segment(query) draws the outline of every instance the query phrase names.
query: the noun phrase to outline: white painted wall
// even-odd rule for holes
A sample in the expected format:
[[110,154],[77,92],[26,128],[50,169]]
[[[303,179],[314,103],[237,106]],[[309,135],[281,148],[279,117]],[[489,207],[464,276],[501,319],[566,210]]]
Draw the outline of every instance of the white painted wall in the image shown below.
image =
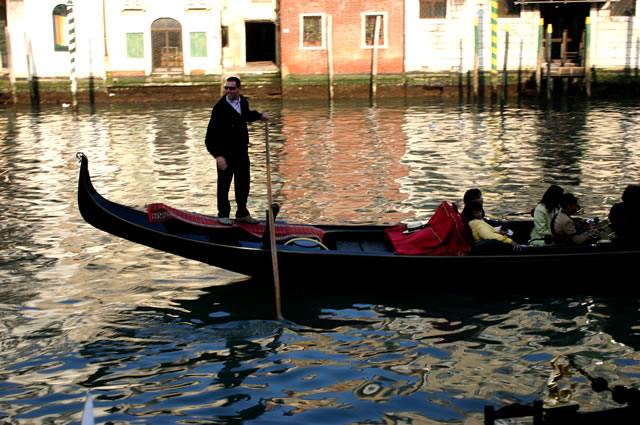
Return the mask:
[[[592,65],[598,68],[622,69],[627,68],[637,69],[640,65],[639,61],[640,55],[640,26],[638,22],[640,17],[610,16],[610,2],[606,4],[596,12],[592,11],[592,29],[595,36],[592,47]],[[636,15],[640,12],[639,5],[636,1]]]
[[[187,6],[191,0],[137,0],[144,10],[123,11],[124,0],[75,0],[77,51],[76,66],[78,78],[103,77],[106,71],[140,71],[149,76],[152,70],[151,41],[151,23],[157,19],[167,17],[175,19],[182,24],[184,69],[185,74],[190,74],[192,70],[203,70],[208,74],[221,72],[221,63],[224,54],[225,67],[245,67],[245,21],[275,21],[275,0],[196,0],[208,6],[205,10],[189,10]],[[466,72],[473,69],[474,43],[474,19],[478,18],[482,41],[480,67],[487,71],[491,69],[491,13],[489,0],[448,0],[446,19],[428,20],[419,18],[419,0],[405,0],[405,28],[406,34],[405,71]],[[65,0],[7,0],[7,20],[11,39],[14,73],[17,78],[28,77],[27,52],[33,61],[32,72],[41,77],[67,77],[70,70],[70,53],[54,51],[52,10]],[[640,68],[640,17],[611,17],[608,3],[592,10],[592,31],[591,62],[594,67],[604,69]],[[503,70],[505,29],[508,24],[510,31],[508,69],[534,69],[536,61],[539,19],[539,12],[533,7],[518,18],[500,18],[498,22],[498,69]],[[129,31],[144,33],[145,57],[140,59],[127,58],[126,35]],[[206,32],[208,56],[200,58],[190,56],[190,32]],[[230,26],[230,46],[221,51],[220,24]],[[108,55],[105,57],[105,29]]]
[[[474,19],[478,17],[481,42],[479,65],[482,70],[487,71],[491,70],[491,11],[490,0],[447,0],[447,19],[419,19],[419,0],[405,0],[406,26],[405,68],[407,72],[418,71],[438,72],[469,71],[473,69],[474,46]],[[629,67],[634,69],[640,67],[640,17],[612,17],[609,13],[609,3],[592,9],[592,37],[591,64],[597,68],[615,69]],[[498,71],[503,70],[505,51],[505,33],[507,25],[509,29],[508,69],[535,70],[538,44],[538,35],[540,14],[536,7],[529,7],[529,11],[523,9],[519,18],[498,18]],[[636,12],[640,13],[637,2]]]
[[[52,13],[55,6],[67,2],[62,0],[7,0],[7,20],[10,33],[14,72],[17,78],[24,78],[28,77],[27,58],[27,53],[32,61],[32,75],[43,77],[65,77],[70,75],[70,53],[66,51],[55,51]],[[103,58],[104,53],[102,28],[99,24],[102,20],[101,16],[102,8],[97,6],[101,0],[77,0],[74,8],[76,27],[76,71],[78,77],[103,76],[105,72]]]
[[[481,41],[479,52],[479,67],[486,71],[491,70],[491,8],[489,0],[447,0],[447,19],[419,19],[419,0],[405,0],[406,24],[406,47],[405,68],[407,72],[416,71],[445,72],[456,71],[464,72],[473,70],[475,47],[475,34],[474,21],[478,20],[479,34]],[[499,18],[498,23],[498,69],[502,69],[504,63],[506,31],[508,25],[509,31],[508,68],[513,69],[535,67],[536,60],[539,13],[524,10],[519,18]]]
[[[154,21],[160,18],[171,18],[176,20],[181,24],[184,67],[184,73],[189,74],[194,70],[203,70],[207,73],[219,73],[221,60],[220,17],[219,0],[210,0],[198,3],[206,4],[207,9],[201,10],[188,10],[188,0],[145,0],[141,3],[145,6],[143,10],[124,10],[124,2],[120,0],[106,0],[106,23],[108,38],[109,67],[111,71],[144,71],[144,75],[150,75],[152,71],[152,57],[151,26]],[[126,33],[144,33],[144,58],[128,58],[127,54]],[[190,32],[205,32],[207,36],[207,57],[190,57]]]

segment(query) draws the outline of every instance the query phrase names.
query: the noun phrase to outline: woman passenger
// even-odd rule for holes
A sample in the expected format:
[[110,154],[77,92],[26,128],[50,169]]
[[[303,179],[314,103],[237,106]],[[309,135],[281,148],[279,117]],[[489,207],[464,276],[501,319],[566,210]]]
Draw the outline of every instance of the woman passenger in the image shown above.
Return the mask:
[[540,202],[536,207],[533,213],[534,222],[534,226],[530,234],[530,244],[534,246],[541,246],[551,243],[552,237],[551,225],[553,217],[560,211],[560,199],[565,191],[559,186],[555,185],[551,185],[545,192]]
[[465,204],[463,214],[467,220],[473,236],[474,241],[478,247],[481,243],[481,248],[488,249],[489,247],[498,249],[498,252],[503,250],[504,244],[510,245],[513,251],[517,251],[521,250],[521,246],[517,243],[509,238],[504,232],[497,230],[492,226],[483,220],[483,209],[481,204],[475,201],[472,201]]

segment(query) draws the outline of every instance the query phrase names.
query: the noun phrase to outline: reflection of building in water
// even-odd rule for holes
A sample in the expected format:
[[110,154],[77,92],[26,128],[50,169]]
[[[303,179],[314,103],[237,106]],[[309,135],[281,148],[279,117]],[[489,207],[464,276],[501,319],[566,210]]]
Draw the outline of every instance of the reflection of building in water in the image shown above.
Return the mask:
[[283,137],[287,140],[278,163],[278,171],[287,183],[279,195],[287,200],[285,207],[288,216],[295,216],[308,221],[317,221],[318,216],[327,221],[343,220],[360,222],[367,221],[398,222],[407,216],[398,210],[406,197],[399,192],[395,182],[406,175],[407,167],[400,161],[406,149],[404,135],[401,128],[403,110],[361,107],[344,107],[309,109],[292,110],[285,105],[283,112]]

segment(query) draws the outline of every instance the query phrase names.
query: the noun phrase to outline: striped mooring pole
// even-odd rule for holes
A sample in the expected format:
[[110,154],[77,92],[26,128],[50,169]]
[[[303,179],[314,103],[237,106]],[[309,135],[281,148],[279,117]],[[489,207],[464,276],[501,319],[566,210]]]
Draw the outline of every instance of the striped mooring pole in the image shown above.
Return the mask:
[[71,83],[72,105],[73,109],[77,108],[78,103],[77,94],[76,64],[76,45],[75,22],[73,6],[72,0],[67,1],[67,21],[69,34],[68,47],[70,55],[70,79]]
[[498,0],[492,0],[491,3],[491,68],[492,90],[492,94],[495,94],[497,89],[497,78],[498,74],[497,67],[498,50],[497,45],[497,33],[498,11]]

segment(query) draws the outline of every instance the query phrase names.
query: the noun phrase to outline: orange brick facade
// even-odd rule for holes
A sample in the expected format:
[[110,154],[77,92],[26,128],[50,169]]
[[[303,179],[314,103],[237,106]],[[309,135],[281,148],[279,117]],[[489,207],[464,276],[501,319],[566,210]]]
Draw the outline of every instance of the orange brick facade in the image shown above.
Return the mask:
[[[399,73],[403,72],[404,52],[404,1],[382,0],[280,0],[281,67],[283,77],[289,75],[327,75],[329,71],[329,57],[327,47],[331,37],[334,74],[369,74],[372,69],[373,48],[363,46],[363,14],[379,14],[383,16],[386,29],[383,34],[386,39],[385,46],[377,49],[377,72],[381,74],[388,73]],[[301,16],[310,14],[321,15],[325,33],[323,46],[315,48],[303,48],[301,40],[302,24]],[[332,22],[332,34],[327,33],[327,22],[330,15]]]

